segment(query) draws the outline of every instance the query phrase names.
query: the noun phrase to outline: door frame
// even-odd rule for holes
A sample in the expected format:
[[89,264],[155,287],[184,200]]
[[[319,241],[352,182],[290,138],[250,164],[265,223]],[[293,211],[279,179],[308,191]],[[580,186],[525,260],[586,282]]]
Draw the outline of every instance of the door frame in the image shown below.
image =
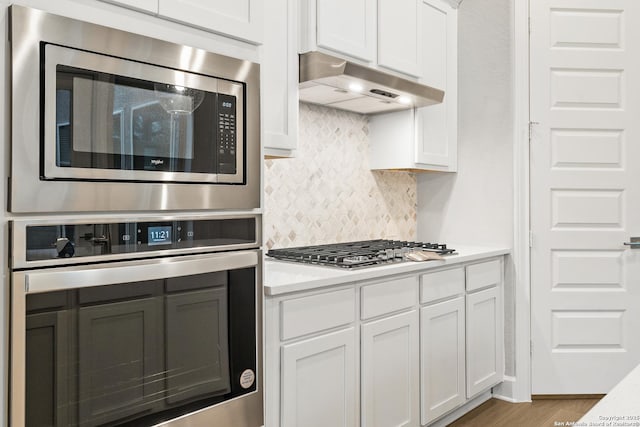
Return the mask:
[[531,323],[530,243],[531,239],[530,228],[530,74],[530,23],[529,12],[530,0],[513,0],[513,24],[512,68],[513,82],[512,91],[514,111],[513,118],[513,242],[512,259],[513,269],[507,269],[505,283],[513,283],[514,321],[515,319],[513,353],[515,368],[514,376],[505,376],[503,383],[493,389],[493,397],[510,402],[531,402],[531,358],[532,348],[530,327]]
[[531,359],[532,347],[530,327],[531,319],[530,243],[531,245],[530,219],[530,127],[535,125],[530,124],[530,43],[529,0],[514,0],[514,43],[513,47],[514,99],[514,241],[513,260],[515,268],[514,283],[515,321],[515,376],[511,396],[514,402],[531,402]]

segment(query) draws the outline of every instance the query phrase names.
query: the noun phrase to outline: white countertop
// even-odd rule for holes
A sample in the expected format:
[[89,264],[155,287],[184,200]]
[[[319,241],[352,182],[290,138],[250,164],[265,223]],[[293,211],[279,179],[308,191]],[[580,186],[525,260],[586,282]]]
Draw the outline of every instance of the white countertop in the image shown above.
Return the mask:
[[317,266],[300,263],[273,260],[266,256],[264,267],[264,290],[266,295],[273,296],[293,292],[302,291],[346,283],[379,278],[384,276],[423,271],[430,269],[467,262],[490,257],[504,255],[510,253],[510,249],[495,247],[475,247],[456,245],[449,246],[455,248],[458,254],[446,256],[444,260],[419,262],[406,262],[366,267],[351,270],[331,267]]
[[579,421],[575,423],[575,426],[591,427],[602,426],[640,426],[640,365],[633,370],[584,416]]

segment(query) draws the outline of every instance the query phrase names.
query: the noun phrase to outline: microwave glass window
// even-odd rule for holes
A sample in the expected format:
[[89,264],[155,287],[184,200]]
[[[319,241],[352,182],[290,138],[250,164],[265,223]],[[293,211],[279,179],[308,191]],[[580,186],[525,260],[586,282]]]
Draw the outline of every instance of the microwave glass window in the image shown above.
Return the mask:
[[[56,65],[56,165],[62,167],[201,173],[210,174],[219,172],[220,166],[236,162],[222,156],[230,150],[228,132],[235,130],[226,115],[225,128],[219,129],[220,123],[216,120],[220,94],[177,85],[172,85],[82,69],[63,65]],[[235,98],[225,95],[224,105],[235,104]]]

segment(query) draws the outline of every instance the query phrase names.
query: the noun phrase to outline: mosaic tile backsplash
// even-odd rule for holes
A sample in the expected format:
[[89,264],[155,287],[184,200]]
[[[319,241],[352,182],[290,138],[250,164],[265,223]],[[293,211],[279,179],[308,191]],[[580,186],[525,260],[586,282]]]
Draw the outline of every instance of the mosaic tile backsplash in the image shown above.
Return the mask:
[[416,240],[417,185],[415,175],[408,172],[370,171],[368,164],[368,121],[367,116],[300,102],[299,121],[299,135],[297,157],[292,159],[265,159],[264,178],[264,241],[267,249],[383,238],[389,239]]

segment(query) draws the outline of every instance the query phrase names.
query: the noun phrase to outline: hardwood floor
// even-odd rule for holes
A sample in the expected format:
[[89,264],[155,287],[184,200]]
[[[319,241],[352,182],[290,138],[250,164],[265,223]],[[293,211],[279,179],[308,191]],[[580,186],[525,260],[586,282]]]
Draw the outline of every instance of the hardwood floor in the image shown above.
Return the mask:
[[599,398],[582,398],[578,399],[544,399],[534,400],[530,403],[510,403],[496,399],[492,399],[475,409],[448,426],[451,427],[542,427],[562,425],[566,426],[578,420],[599,401]]

